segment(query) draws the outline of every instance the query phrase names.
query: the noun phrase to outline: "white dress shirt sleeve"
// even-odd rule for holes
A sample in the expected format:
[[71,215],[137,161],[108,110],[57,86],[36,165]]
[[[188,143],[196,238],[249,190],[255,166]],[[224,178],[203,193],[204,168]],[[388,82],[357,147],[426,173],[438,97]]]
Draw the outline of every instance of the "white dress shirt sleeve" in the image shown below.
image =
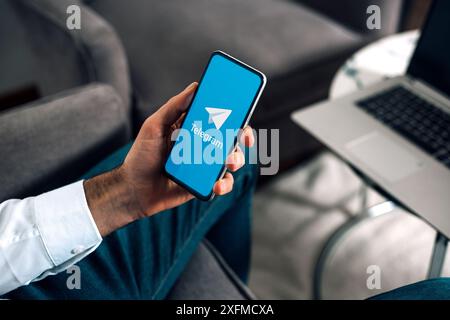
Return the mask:
[[97,248],[102,239],[87,204],[82,181],[80,181],[38,196],[19,200],[15,199],[6,201],[0,204],[0,294],[6,293],[20,286],[28,284],[32,281],[41,279],[49,275],[55,274],[64,270],[85,257]]

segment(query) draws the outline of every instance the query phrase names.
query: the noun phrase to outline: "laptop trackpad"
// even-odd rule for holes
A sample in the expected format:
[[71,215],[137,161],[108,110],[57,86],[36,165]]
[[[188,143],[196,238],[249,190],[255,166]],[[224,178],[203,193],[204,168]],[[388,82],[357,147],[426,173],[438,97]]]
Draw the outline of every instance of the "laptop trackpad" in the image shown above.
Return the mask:
[[381,176],[387,181],[394,182],[409,176],[422,168],[423,162],[403,147],[389,139],[388,137],[378,132],[372,132],[348,143],[346,146],[351,153],[376,173]]

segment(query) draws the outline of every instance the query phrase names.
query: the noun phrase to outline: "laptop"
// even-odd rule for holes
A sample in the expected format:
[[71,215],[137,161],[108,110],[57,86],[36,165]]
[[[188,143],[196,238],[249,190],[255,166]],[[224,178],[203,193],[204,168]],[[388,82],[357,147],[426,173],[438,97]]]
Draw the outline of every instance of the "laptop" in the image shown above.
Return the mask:
[[424,27],[405,76],[393,78],[341,98],[316,104],[292,114],[292,119],[311,133],[351,165],[361,172],[379,188],[405,207],[423,218],[450,239],[450,40],[450,0],[435,0],[431,7]]

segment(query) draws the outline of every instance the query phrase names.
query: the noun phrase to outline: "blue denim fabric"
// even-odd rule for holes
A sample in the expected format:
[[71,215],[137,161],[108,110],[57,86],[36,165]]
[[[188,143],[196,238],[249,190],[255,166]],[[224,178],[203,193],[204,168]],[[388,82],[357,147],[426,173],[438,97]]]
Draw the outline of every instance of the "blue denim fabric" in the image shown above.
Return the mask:
[[[81,273],[81,289],[68,289],[66,283],[70,275],[65,272],[49,277],[13,291],[3,297],[14,299],[161,299],[165,298],[199,244],[206,235],[241,278],[246,279],[249,265],[250,231],[250,211],[251,199],[257,175],[255,166],[246,165],[234,175],[235,181],[233,192],[227,195],[218,197],[209,202],[192,200],[181,206],[135,222],[107,236],[97,250],[78,263]],[[91,177],[114,168],[122,163],[132,144],[128,144],[103,161],[86,174],[83,178]]]

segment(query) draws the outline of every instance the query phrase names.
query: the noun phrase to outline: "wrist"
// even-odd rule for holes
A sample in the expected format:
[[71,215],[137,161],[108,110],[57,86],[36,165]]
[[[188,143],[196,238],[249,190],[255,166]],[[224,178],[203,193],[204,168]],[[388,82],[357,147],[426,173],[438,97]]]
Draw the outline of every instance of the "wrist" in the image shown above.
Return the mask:
[[84,189],[88,205],[94,220],[101,235],[104,236],[138,219],[141,215],[141,211],[132,191],[126,180],[122,166],[100,175],[84,181]]

